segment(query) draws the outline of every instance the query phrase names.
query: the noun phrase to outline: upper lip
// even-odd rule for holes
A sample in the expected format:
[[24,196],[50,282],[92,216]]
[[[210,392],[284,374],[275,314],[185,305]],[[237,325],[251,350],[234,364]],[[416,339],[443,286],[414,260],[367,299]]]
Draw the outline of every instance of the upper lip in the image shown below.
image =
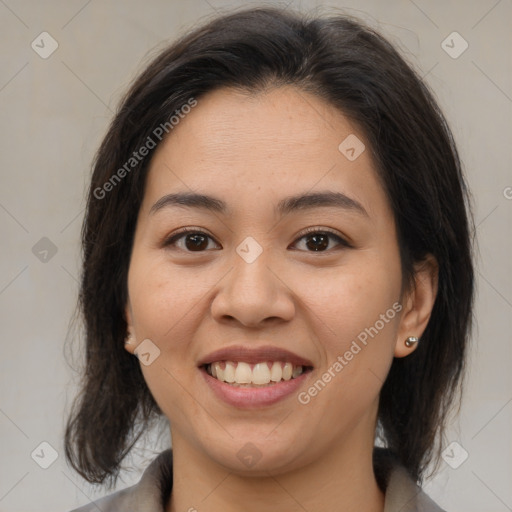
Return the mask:
[[313,366],[312,362],[290,351],[273,346],[263,346],[256,348],[250,348],[246,346],[235,345],[237,346],[226,347],[210,353],[200,359],[197,366],[201,366],[219,361],[226,361],[255,363],[267,361],[276,361],[289,362],[297,366]]

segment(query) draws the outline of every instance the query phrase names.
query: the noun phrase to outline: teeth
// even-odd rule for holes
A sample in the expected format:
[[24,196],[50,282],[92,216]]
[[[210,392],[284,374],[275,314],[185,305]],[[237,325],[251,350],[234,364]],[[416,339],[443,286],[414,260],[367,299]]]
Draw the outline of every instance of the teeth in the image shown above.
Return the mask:
[[284,367],[283,368],[283,379],[286,380],[290,380],[292,376],[293,368],[294,367],[290,364],[292,363],[285,363]]
[[214,372],[215,373],[215,377],[219,380],[224,381],[224,370],[225,369],[221,368],[220,362],[216,362],[212,365],[211,365],[214,369],[214,371],[212,371],[212,376]]
[[289,362],[284,363],[276,361],[272,363],[262,362],[251,365],[245,362],[234,362],[230,361],[222,362],[218,361],[207,366],[207,372],[214,377],[221,381],[235,385],[248,385],[263,386],[276,383],[282,380],[286,381],[299,376],[304,372],[303,366],[294,366]]
[[282,368],[281,363],[275,362],[272,364],[271,373],[271,381],[275,382],[279,382],[282,378]]
[[252,383],[257,384],[268,384],[270,381],[270,371],[266,363],[256,363],[252,371]]
[[226,362],[223,379],[226,382],[231,383],[235,382],[235,366],[234,364],[230,362]]
[[292,377],[293,378],[295,378],[299,376],[303,373],[303,368],[302,366],[298,366],[293,368]]
[[[250,384],[252,381],[252,373],[251,368],[249,364],[243,362],[239,362],[236,368],[235,372],[234,381],[240,384]],[[226,363],[226,365],[228,364],[230,363]]]

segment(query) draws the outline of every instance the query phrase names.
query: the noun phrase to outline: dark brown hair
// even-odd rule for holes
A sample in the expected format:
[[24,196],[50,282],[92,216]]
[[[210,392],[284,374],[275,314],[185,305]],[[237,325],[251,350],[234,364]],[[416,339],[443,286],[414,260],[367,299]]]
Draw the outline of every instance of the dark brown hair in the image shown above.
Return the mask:
[[288,83],[321,97],[355,122],[369,142],[369,149],[395,216],[404,282],[411,284],[415,265],[431,253],[439,263],[439,287],[431,318],[416,351],[406,358],[395,358],[380,395],[377,432],[384,443],[419,482],[431,460],[438,461],[447,415],[460,392],[471,325],[474,288],[471,209],[457,150],[450,130],[430,91],[413,69],[385,38],[355,19],[342,15],[315,17],[274,8],[251,8],[220,16],[179,39],[158,54],[135,81],[121,103],[96,156],[82,232],[83,260],[79,306],[85,325],[86,349],[82,388],[67,422],[65,436],[66,457],[69,463],[90,483],[115,482],[125,456],[153,420],[163,416],[144,380],[138,360],[123,349],[127,326],[123,313],[127,299],[127,276],[136,221],[143,194],[151,155],[127,165],[131,157],[155,135],[155,129],[164,125],[172,136],[171,116],[178,114],[191,98],[199,102],[203,94],[224,87],[233,87],[253,93]]

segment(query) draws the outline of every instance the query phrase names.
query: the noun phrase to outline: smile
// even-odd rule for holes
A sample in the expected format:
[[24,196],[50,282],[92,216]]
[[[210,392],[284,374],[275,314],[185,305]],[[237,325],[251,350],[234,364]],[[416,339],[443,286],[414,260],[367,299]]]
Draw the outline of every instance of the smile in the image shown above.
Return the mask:
[[295,365],[290,362],[272,361],[267,361],[256,363],[251,363],[240,361],[218,361],[205,365],[205,369],[207,373],[219,381],[230,384],[236,387],[254,387],[271,386],[283,381],[287,381],[297,378],[310,368],[302,365]]
[[277,346],[267,345],[256,347],[251,347],[246,344],[227,346],[205,355],[199,359],[196,363],[207,387],[205,392],[224,403],[238,409],[244,409],[265,408],[295,395],[311,376],[314,368],[312,361],[286,349]]

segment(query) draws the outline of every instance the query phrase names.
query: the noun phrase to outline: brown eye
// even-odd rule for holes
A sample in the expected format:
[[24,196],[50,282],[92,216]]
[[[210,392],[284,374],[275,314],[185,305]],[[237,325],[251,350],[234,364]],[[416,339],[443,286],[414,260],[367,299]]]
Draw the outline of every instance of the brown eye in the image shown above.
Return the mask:
[[305,243],[307,247],[315,251],[322,251],[326,249],[329,245],[329,240],[331,237],[323,233],[318,233],[320,234],[308,235],[305,238],[309,241]]
[[185,245],[189,250],[194,251],[198,251],[206,249],[208,245],[207,237],[202,234],[187,234],[184,239],[185,241]]
[[[213,240],[208,234],[202,231],[186,228],[175,234],[165,241],[164,246],[167,247],[176,247],[187,252],[202,252],[208,248],[209,240]],[[178,245],[177,242],[183,240],[182,244]]]
[[338,246],[351,247],[349,243],[338,235],[330,231],[324,231],[316,229],[308,231],[307,233],[301,236],[298,240],[306,240],[305,244],[307,252],[327,252],[331,240],[336,241]]

